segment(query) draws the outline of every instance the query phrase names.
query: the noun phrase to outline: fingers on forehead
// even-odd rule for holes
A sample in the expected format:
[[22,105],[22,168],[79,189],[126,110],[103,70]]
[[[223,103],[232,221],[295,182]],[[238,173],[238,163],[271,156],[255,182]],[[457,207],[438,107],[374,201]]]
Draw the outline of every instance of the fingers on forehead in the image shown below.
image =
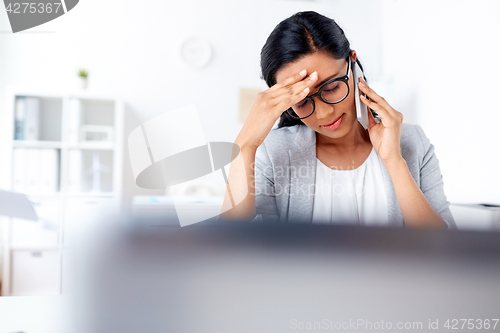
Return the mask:
[[296,73],[296,74],[290,76],[284,79],[281,84],[283,85],[281,86],[285,86],[293,84],[301,80],[304,76],[304,75],[300,73]]

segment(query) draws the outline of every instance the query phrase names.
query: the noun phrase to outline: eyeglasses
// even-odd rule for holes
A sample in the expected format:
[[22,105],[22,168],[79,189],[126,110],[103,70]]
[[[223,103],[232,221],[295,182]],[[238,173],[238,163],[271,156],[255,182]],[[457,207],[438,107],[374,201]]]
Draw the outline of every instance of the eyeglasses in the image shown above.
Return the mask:
[[287,111],[290,116],[296,119],[303,119],[312,115],[315,109],[315,104],[313,98],[317,96],[324,102],[328,104],[335,104],[344,100],[348,96],[350,88],[348,84],[349,76],[349,72],[351,64],[349,57],[345,60],[347,60],[348,65],[346,74],[344,76],[335,78],[328,81],[321,86],[318,92],[305,98],[291,107]]

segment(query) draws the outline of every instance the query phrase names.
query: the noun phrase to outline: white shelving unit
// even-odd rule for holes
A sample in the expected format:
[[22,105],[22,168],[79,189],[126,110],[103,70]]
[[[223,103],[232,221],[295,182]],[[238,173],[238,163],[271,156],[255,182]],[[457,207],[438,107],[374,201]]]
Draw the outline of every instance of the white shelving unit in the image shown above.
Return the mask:
[[[68,261],[67,253],[71,252],[71,239],[87,218],[103,209],[118,210],[122,192],[123,138],[123,102],[117,98],[84,92],[66,92],[38,91],[9,88],[6,93],[5,121],[0,125],[6,141],[1,152],[4,173],[0,175],[0,188],[27,194],[40,218],[38,222],[0,217],[3,233],[2,296],[59,294],[67,288],[63,264]],[[18,99],[33,98],[38,102],[37,140],[23,140],[15,139],[16,108],[19,108]],[[33,182],[46,183],[34,187]],[[101,169],[97,177],[96,166]]]

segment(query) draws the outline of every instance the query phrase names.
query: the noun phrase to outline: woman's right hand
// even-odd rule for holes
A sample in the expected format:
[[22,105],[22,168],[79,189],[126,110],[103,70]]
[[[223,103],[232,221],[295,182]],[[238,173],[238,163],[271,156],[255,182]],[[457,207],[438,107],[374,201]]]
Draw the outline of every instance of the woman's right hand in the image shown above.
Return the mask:
[[240,148],[241,158],[235,157],[231,164],[228,179],[228,184],[220,217],[224,219],[250,220],[254,218],[256,214],[255,191],[255,175],[253,167],[255,163],[256,151],[270,132],[276,121],[284,111],[307,96],[312,85],[317,81],[318,77],[316,71],[306,77],[307,72],[304,70],[276,84],[267,90],[259,93],[245,122],[235,142]]
[[245,145],[253,149],[257,149],[262,143],[269,133],[277,120],[286,110],[303,99],[309,94],[310,88],[317,80],[319,75],[315,72],[306,77],[307,71],[304,70],[299,73],[287,78],[268,89],[258,94],[247,119],[244,124],[235,142],[238,146]]

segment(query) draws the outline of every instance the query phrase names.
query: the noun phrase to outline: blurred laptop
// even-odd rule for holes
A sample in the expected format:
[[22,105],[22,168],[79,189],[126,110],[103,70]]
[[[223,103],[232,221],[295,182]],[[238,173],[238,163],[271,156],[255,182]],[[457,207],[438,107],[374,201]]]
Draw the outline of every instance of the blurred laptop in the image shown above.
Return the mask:
[[74,313],[75,330],[85,332],[283,332],[297,331],[354,330],[359,332],[382,331],[420,331],[447,332],[454,327],[459,330],[478,329],[487,322],[492,331],[499,331],[500,305],[500,251],[499,232],[435,232],[388,228],[235,222],[209,221],[181,228],[137,217],[133,220],[121,219],[87,253],[86,265],[82,266]]

